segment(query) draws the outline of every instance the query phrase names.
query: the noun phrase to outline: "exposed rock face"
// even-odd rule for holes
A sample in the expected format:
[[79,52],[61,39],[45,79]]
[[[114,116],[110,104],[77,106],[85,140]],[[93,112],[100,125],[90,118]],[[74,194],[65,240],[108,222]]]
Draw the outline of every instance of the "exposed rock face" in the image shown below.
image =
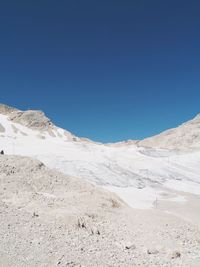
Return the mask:
[[24,126],[34,129],[42,130],[46,130],[51,126],[53,126],[53,124],[50,119],[45,116],[44,112],[37,110],[32,110],[22,111],[12,107],[2,104],[0,104],[0,114],[7,115],[8,115],[11,121],[22,124]]
[[53,126],[53,124],[50,120],[50,119],[46,117],[44,113],[42,111],[32,110],[28,110],[23,112],[21,111],[16,111],[11,113],[10,115],[10,119],[14,122],[22,124],[22,125],[33,129],[46,130],[51,126]]
[[15,111],[19,111],[17,109],[3,104],[0,104],[0,114],[7,115],[8,115],[13,112]]
[[161,133],[161,134],[148,138],[145,139],[137,143],[140,146],[150,147],[161,148],[186,150],[191,149],[200,149],[200,114],[193,119],[185,123],[176,128],[170,129]]

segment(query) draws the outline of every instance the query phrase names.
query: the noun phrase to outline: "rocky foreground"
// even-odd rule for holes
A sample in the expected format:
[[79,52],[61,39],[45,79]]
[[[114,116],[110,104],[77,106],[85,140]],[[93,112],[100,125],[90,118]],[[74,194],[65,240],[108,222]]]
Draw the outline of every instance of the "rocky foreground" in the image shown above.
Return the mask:
[[162,212],[156,209],[148,210],[135,210],[128,207],[118,198],[113,194],[79,179],[67,176],[47,168],[40,162],[26,157],[10,156],[1,155],[0,161],[0,266],[10,266],[40,266],[44,267],[57,266],[83,266],[88,267],[103,266],[121,266],[125,267],[142,266],[171,266],[200,267],[200,232],[199,227],[176,217]]

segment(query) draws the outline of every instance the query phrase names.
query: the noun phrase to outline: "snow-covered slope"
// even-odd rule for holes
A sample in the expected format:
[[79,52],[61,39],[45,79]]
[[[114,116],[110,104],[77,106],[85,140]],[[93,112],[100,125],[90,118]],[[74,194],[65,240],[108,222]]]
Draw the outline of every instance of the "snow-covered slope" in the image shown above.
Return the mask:
[[166,189],[165,185],[169,187],[178,186],[174,181],[184,181],[186,185],[190,182],[190,191],[193,192],[193,188],[199,188],[200,180],[200,151],[182,153],[175,150],[152,148],[140,147],[134,142],[123,143],[111,145],[97,143],[74,136],[71,133],[56,126],[41,112],[35,111],[26,111],[24,112],[4,106],[0,106],[0,150],[3,149],[6,154],[14,154],[34,157],[40,160],[50,167],[55,168],[67,174],[85,179],[89,181],[106,187],[112,191],[116,192],[130,204],[134,207],[141,207],[152,206],[154,201],[158,198],[163,198]]

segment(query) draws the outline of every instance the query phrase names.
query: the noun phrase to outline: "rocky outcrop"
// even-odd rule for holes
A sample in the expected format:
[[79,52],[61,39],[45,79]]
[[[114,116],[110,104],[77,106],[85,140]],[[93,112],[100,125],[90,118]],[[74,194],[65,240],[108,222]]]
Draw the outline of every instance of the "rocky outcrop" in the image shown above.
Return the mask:
[[161,148],[172,149],[185,150],[189,150],[200,149],[200,114],[193,119],[187,122],[180,125],[179,127],[167,130],[158,135],[148,138],[145,139],[137,143],[140,146],[148,147]]
[[32,110],[28,110],[26,111],[16,111],[11,113],[10,116],[9,115],[11,121],[22,124],[22,125],[33,129],[44,130],[48,130],[49,127],[53,126],[53,124],[50,119],[46,117],[44,113],[42,111]]
[[4,104],[0,104],[0,114],[7,115],[11,114],[12,112],[19,111],[18,109],[8,106]]
[[[11,122],[20,124],[30,129],[39,131],[39,139],[43,133],[47,133],[52,137],[56,137],[63,138],[68,140],[75,141],[84,140],[77,137],[70,132],[60,128],[53,124],[53,123],[45,114],[45,113],[39,110],[32,110],[22,111],[15,108],[10,107],[6,105],[0,104],[0,114],[5,115],[6,115]],[[14,130],[16,134],[18,131],[17,127],[15,125],[11,125],[11,126]],[[0,132],[5,132],[4,126],[0,124]]]
[[42,130],[46,130],[50,127],[54,125],[53,124],[50,119],[45,116],[44,112],[43,112],[39,110],[32,110],[22,111],[18,109],[8,106],[9,105],[0,104],[0,114],[8,116],[10,120],[16,123],[19,123],[24,126],[34,129]]

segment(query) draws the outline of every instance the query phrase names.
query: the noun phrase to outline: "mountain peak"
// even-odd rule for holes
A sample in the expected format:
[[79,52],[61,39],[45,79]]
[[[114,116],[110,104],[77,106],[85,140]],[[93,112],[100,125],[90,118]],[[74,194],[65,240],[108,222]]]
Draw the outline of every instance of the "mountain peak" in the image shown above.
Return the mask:
[[19,123],[27,127],[36,129],[45,130],[49,128],[51,126],[53,126],[53,124],[50,119],[46,117],[46,116],[43,111],[37,110],[33,110],[21,111],[17,110],[17,111],[11,113],[9,117],[10,117],[10,120],[15,121],[13,122]]
[[0,114],[5,115],[7,115],[11,121],[22,124],[22,125],[30,128],[42,130],[46,130],[51,126],[53,126],[53,124],[50,119],[46,117],[46,116],[43,111],[37,110],[29,110],[23,111],[9,106],[4,104],[0,104]]
[[[7,124],[11,126],[12,130],[14,126],[14,130],[13,134],[15,135],[17,130],[18,131],[19,131],[18,126],[12,124],[20,124],[25,127],[30,129],[33,130],[39,131],[39,137],[37,138],[44,138],[43,133],[48,133],[52,138],[56,137],[63,138],[66,140],[70,140],[77,141],[80,139],[79,138],[74,135],[70,132],[55,125],[53,123],[45,114],[43,111],[39,110],[28,110],[24,111],[2,104],[0,104],[0,115],[4,115],[2,118],[3,124],[2,122],[2,126],[0,122],[0,127],[1,125],[4,130],[4,125],[7,120]],[[89,142],[89,140],[85,140],[87,142]],[[5,115],[7,118],[4,118]],[[84,141],[84,139],[81,139],[82,140]]]

